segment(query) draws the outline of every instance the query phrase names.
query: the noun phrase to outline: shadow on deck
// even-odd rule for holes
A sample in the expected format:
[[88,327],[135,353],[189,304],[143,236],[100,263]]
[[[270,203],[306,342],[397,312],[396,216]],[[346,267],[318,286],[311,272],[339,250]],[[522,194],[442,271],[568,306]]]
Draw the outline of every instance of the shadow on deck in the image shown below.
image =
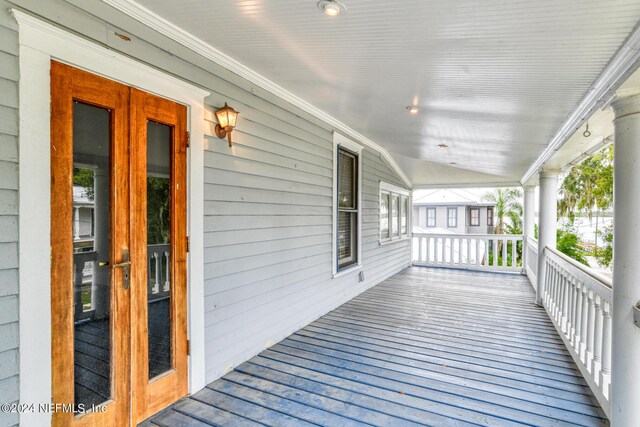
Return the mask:
[[143,426],[278,425],[302,426],[309,425],[339,426],[362,425],[394,426],[417,425],[485,425],[489,426],[526,425],[552,426],[561,425],[602,426],[608,422],[544,311],[534,304],[534,292],[525,276],[412,267],[392,277],[350,301],[260,354],[199,392],[178,402],[145,422]]

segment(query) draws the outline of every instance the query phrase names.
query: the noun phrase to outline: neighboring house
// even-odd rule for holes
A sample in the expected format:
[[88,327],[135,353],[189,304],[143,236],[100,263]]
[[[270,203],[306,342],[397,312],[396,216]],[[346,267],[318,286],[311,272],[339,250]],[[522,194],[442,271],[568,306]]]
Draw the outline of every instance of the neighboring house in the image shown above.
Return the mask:
[[415,232],[424,233],[447,234],[494,234],[495,205],[490,203],[482,203],[478,197],[469,192],[462,190],[439,189],[431,192],[413,200],[413,223]]

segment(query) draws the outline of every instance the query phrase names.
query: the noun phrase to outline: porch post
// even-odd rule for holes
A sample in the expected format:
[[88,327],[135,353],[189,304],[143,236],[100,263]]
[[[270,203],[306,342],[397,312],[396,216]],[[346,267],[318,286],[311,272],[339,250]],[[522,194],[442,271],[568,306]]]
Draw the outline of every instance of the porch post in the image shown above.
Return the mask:
[[612,346],[611,411],[613,426],[625,426],[638,425],[640,418],[640,330],[633,322],[633,306],[640,302],[640,264],[636,250],[640,241],[640,199],[637,194],[640,184],[640,93],[635,95],[620,97],[612,104],[615,115],[614,125],[615,133],[614,180],[614,242],[613,299],[612,319],[613,323]]
[[524,227],[523,227],[525,242],[527,237],[534,237],[535,211],[535,186],[524,186]]
[[[106,262],[110,261],[110,191],[109,178],[110,180],[109,166],[96,168],[94,176],[94,208],[95,222],[94,249],[97,253],[97,258],[98,262]],[[110,266],[98,266],[97,261],[93,268],[92,291],[92,306],[95,311],[95,316],[98,320],[104,318],[109,312]]]
[[536,303],[541,306],[545,285],[545,273],[546,267],[544,253],[544,248],[548,246],[555,248],[556,244],[557,210],[557,185],[558,171],[541,171],[539,178],[540,183],[539,202],[539,228],[538,253]]

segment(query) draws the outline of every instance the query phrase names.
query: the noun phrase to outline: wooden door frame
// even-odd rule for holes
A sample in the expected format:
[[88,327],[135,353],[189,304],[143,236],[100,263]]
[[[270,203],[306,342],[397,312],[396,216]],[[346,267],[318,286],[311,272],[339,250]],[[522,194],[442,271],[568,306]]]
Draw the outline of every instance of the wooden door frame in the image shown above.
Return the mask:
[[[109,214],[111,249],[109,259],[115,259],[129,244],[130,230],[128,218],[129,212],[129,87],[55,62],[51,66],[52,85],[51,168],[52,181],[51,190],[51,204],[63,213],[52,212],[52,222],[57,222],[51,233],[51,273],[52,283],[51,316],[52,330],[57,334],[52,351],[52,401],[70,404],[74,402],[74,370],[68,368],[69,357],[74,354],[74,311],[73,278],[72,193],[71,178],[73,171],[73,105],[76,100],[111,110],[109,136],[109,159],[118,159],[109,166],[111,200]],[[113,270],[111,274],[110,299],[110,372],[111,398],[106,403],[105,414],[87,414],[75,420],[72,412],[58,412],[53,415],[53,425],[96,425],[96,416],[115,425],[124,425],[129,419],[130,397],[129,393],[130,375],[130,309],[128,292],[122,290],[122,270]]]
[[[188,109],[188,128],[191,134],[191,143],[187,158],[187,232],[192,240],[187,263],[188,296],[188,333],[191,344],[189,360],[189,393],[195,392],[205,387],[204,287],[203,278],[204,158],[204,98],[209,95],[207,91],[84,39],[23,12],[13,9],[11,13],[18,23],[20,72],[19,89],[19,170],[20,190],[18,195],[19,211],[19,312],[20,402],[36,404],[51,401],[51,310],[50,243],[48,237],[51,231],[50,208],[50,62],[55,60],[171,100],[186,105]],[[48,425],[51,421],[51,413],[26,411],[20,414],[20,423],[24,425]]]

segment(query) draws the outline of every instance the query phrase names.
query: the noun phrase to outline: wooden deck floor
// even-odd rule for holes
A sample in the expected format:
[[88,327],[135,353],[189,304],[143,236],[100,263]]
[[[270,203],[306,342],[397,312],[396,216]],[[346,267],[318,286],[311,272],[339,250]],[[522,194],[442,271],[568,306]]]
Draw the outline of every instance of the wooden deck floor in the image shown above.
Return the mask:
[[532,287],[524,276],[412,267],[396,275],[352,300],[250,360],[196,394],[184,399],[145,422],[144,426],[305,426],[309,425],[340,426],[370,425],[383,426],[407,426],[411,425],[458,426],[474,425],[497,426],[522,425],[550,426],[571,425],[598,426],[609,424],[543,310],[535,305]]

